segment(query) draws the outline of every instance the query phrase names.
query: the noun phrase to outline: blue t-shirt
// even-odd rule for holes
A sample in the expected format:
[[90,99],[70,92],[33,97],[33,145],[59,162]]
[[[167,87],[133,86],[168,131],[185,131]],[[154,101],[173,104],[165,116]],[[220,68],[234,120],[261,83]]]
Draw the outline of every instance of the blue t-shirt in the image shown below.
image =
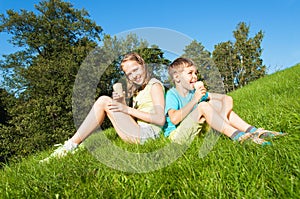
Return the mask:
[[176,129],[177,125],[175,125],[171,122],[169,117],[168,115],[168,111],[172,109],[175,110],[179,110],[182,108],[191,101],[194,95],[195,91],[196,90],[189,91],[189,93],[184,97],[179,94],[176,89],[176,88],[173,87],[167,91],[166,96],[166,105],[165,109],[166,119],[166,123],[164,127],[164,133],[165,137],[168,137],[172,131]]

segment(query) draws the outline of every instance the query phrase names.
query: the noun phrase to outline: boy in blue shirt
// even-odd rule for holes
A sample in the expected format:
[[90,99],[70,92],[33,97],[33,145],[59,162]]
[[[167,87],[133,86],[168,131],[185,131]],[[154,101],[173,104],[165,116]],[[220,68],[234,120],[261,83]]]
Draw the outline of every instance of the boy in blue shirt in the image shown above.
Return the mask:
[[191,142],[194,138],[201,130],[203,122],[206,121],[212,128],[236,141],[243,142],[246,140],[250,140],[257,144],[264,145],[268,145],[271,143],[263,139],[263,137],[285,135],[280,132],[274,132],[255,127],[247,123],[234,112],[232,111],[233,105],[233,101],[230,96],[221,94],[207,92],[207,91],[202,82],[197,82],[197,69],[191,60],[184,58],[178,58],[172,62],[168,68],[169,74],[176,86],[168,90],[166,97],[166,105],[165,109],[166,117],[166,123],[164,129],[164,135],[170,138],[171,141],[181,144]]

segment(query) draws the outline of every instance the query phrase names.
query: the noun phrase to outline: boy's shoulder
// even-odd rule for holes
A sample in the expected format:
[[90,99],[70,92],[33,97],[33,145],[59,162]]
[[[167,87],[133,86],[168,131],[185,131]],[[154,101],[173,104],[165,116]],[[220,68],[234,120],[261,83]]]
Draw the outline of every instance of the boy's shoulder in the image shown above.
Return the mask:
[[172,87],[168,89],[166,93],[166,97],[170,99],[171,98],[183,99],[185,102],[187,99],[191,99],[194,96],[195,90],[191,90],[186,97],[182,97],[178,92],[178,90],[174,87]]
[[175,87],[172,87],[168,89],[166,93],[166,96],[170,98],[171,97],[172,97],[175,98],[173,97],[178,98],[179,97],[178,94],[179,96],[178,92]]
[[172,87],[167,89],[167,93],[177,93],[177,91],[175,87]]

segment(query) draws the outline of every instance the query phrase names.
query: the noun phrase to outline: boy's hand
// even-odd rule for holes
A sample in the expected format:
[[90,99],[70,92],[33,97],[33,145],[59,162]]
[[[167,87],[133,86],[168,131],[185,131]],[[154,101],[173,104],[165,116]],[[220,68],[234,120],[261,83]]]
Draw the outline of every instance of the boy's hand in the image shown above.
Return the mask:
[[199,81],[195,83],[194,86],[196,90],[195,91],[194,100],[198,103],[203,96],[205,95],[207,90],[206,89],[204,86],[203,82],[201,81]]
[[198,81],[194,84],[194,88],[197,90],[201,89],[203,87],[204,89],[204,83],[202,81]]

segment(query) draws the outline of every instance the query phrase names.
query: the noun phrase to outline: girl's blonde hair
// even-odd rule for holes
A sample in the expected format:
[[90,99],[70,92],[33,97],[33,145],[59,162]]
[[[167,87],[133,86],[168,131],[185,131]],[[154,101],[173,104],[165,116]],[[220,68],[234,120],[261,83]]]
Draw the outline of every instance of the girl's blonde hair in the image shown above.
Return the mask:
[[145,66],[145,62],[142,57],[138,54],[134,52],[130,53],[129,53],[124,56],[121,62],[121,67],[122,71],[123,69],[124,64],[128,61],[134,61],[138,63],[140,65]]

